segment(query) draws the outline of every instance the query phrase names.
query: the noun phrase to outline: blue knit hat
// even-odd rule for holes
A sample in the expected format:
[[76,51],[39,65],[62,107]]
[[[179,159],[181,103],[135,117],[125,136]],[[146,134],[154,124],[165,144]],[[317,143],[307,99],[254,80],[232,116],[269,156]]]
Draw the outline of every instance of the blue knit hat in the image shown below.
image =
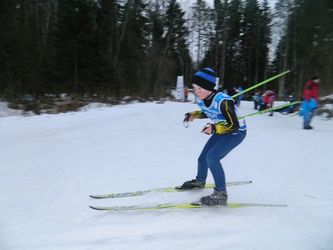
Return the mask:
[[213,91],[216,85],[216,75],[214,70],[210,68],[204,68],[197,72],[196,72],[193,78],[193,84],[195,84],[207,90]]

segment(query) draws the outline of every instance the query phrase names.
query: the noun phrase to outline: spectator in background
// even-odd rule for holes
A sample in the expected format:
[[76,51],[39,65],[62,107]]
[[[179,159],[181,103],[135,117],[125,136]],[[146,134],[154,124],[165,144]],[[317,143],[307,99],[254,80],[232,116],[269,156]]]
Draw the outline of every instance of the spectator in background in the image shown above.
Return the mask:
[[320,81],[319,77],[316,76],[311,79],[313,80],[308,81],[305,85],[303,93],[303,97],[304,99],[301,105],[301,108],[300,115],[303,116],[303,129],[313,129],[313,128],[310,124],[316,110],[318,106],[319,92],[319,85]]
[[259,109],[257,110],[261,111],[265,109],[266,109],[266,105],[264,101],[263,91],[259,91],[258,97],[259,101]]
[[[264,96],[264,100],[266,107],[266,109],[273,108],[273,106],[276,96],[275,97],[275,92],[271,90],[267,90],[269,91],[266,91]],[[271,110],[269,114],[269,116],[273,116],[273,110]]]
[[[243,98],[243,95],[242,94],[238,96],[235,98],[236,105],[239,107],[241,102]],[[237,94],[243,91],[243,88],[240,86],[236,87],[238,88],[234,88],[235,93]]]
[[260,91],[258,92],[256,92],[252,97],[254,104],[254,109],[257,110],[261,110],[260,107],[261,109],[261,105],[262,99],[263,99]]
[[186,103],[188,100],[189,89],[186,85],[184,88],[184,97]]

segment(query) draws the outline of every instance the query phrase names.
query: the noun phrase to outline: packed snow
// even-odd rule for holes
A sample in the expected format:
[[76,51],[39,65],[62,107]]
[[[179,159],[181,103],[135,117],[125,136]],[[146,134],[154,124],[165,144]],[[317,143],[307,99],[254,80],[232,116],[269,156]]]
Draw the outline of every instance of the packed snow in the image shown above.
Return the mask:
[[[0,118],[2,117],[15,116],[19,116],[24,114],[24,112],[20,110],[18,110],[12,109],[8,107],[8,103],[6,102],[0,102]],[[30,112],[29,114],[31,114]]]
[[[331,250],[333,245],[333,153],[333,121],[316,117],[313,122],[314,130],[302,130],[302,119],[297,115],[275,113],[273,117],[264,114],[247,118],[248,133],[243,143],[231,152],[222,162],[226,175],[227,181],[252,180],[253,184],[228,188],[229,202],[240,202],[286,204],[288,207],[263,207],[241,208],[168,209],[155,211],[103,212],[90,209],[88,205],[150,205],[161,203],[192,202],[213,191],[207,190],[177,193],[152,193],[139,197],[99,200],[90,199],[89,194],[102,194],[108,192],[121,192],[163,187],[176,186],[195,177],[197,158],[208,137],[200,131],[207,121],[199,119],[186,128],[182,124],[184,113],[198,109],[194,103],[167,102],[160,104],[150,102],[115,106],[97,106],[78,112],[53,115],[1,117],[0,122],[0,192],[0,250],[111,250],[129,249],[144,250],[149,249],[262,250]],[[244,115],[254,112],[252,102],[242,102],[241,108]],[[213,182],[210,174],[207,182]]]

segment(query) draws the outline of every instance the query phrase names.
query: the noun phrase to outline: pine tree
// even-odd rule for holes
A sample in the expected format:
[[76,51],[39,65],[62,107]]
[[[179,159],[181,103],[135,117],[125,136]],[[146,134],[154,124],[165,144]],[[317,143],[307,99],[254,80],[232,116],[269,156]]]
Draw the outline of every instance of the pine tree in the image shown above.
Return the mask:
[[204,0],[197,0],[193,6],[192,7],[193,16],[192,17],[192,23],[191,27],[195,33],[196,39],[196,51],[197,53],[196,58],[197,68],[198,68],[205,52],[206,52],[205,49],[207,49],[210,42],[210,30],[212,30],[212,21],[211,23],[209,16],[210,18],[211,9],[209,8]]
[[258,55],[260,38],[259,21],[259,15],[260,13],[259,8],[259,4],[257,0],[246,0],[244,11],[243,29],[242,44],[242,52],[244,63],[244,74],[245,78],[248,83],[254,83],[258,81],[258,75],[256,71],[256,67],[258,67]]
[[180,6],[177,1],[171,0],[168,6],[166,11],[165,30],[165,43],[163,59],[167,62],[167,67],[162,67],[165,69],[167,68],[169,72],[165,72],[164,77],[165,81],[164,85],[170,85],[171,82],[173,82],[177,75],[181,75],[185,76],[185,80],[189,80],[189,73],[191,73],[191,61],[188,48],[187,39],[189,32],[186,26],[186,22],[184,17],[185,13],[182,11]]
[[18,63],[19,48],[22,41],[21,39],[16,39],[17,35],[19,35],[20,28],[18,20],[19,13],[17,7],[18,2],[14,1],[0,1],[0,30],[1,34],[0,45],[0,92],[5,94],[7,97],[8,95],[12,96],[20,89],[19,85],[16,80],[20,73]]
[[159,88],[159,84],[157,80],[159,77],[158,69],[162,59],[163,49],[165,45],[163,40],[164,34],[164,22],[162,13],[163,9],[162,2],[157,0],[152,3],[152,7],[148,9],[148,33],[149,31],[148,43],[147,54],[145,62],[145,74],[147,78],[147,82],[142,88],[144,97],[152,96],[156,93]]
[[171,0],[166,2],[156,0],[154,3],[153,8],[150,8],[149,15],[149,27],[150,37],[146,65],[146,71],[149,76],[150,88],[151,94],[157,97],[165,95],[166,91],[170,88],[174,86],[177,75],[185,75],[185,81],[189,81],[192,71],[191,59],[189,54],[189,50],[187,42],[188,30],[186,26],[186,21],[184,17],[184,13],[181,9],[177,1]]
[[256,52],[257,62],[256,71],[257,79],[266,79],[267,77],[268,72],[269,54],[269,46],[272,40],[271,39],[271,30],[272,14],[267,0],[264,0],[260,9],[259,21],[258,25],[260,34],[258,48]]
[[328,20],[332,20],[332,13],[333,7],[331,1],[322,1],[317,4],[310,0],[296,0],[290,9],[286,34],[280,42],[279,49],[280,54],[276,59],[275,66],[279,70],[287,65],[287,68],[292,69],[292,73],[286,86],[289,90],[294,92],[297,97],[301,96],[304,84],[308,80],[314,75],[318,75],[321,79],[321,87],[322,93],[329,93],[333,90],[329,83],[332,76],[332,39],[333,29]]
[[96,91],[104,95],[108,95],[116,92],[117,84],[119,83],[116,69],[114,61],[117,41],[118,29],[118,20],[119,16],[118,9],[118,5],[116,0],[98,0],[97,19],[97,57],[96,64],[97,68],[96,75],[96,81],[99,83]]
[[[288,41],[287,30],[288,25],[291,14],[291,0],[281,0],[275,4],[275,12],[273,18],[274,20],[272,30],[273,28],[273,34],[278,42],[275,53],[275,58],[273,62],[273,71],[277,72],[282,71],[286,71],[288,68],[288,62],[287,62],[289,55],[288,56],[289,51],[288,46],[290,45]],[[285,76],[287,77],[283,77],[278,80],[279,84],[278,96],[282,98],[285,92],[291,92],[291,86],[287,86],[291,79],[289,75]],[[276,34],[281,34],[277,37]],[[289,81],[285,80],[289,79]]]
[[60,88],[67,91],[77,93],[83,93],[88,92],[94,87],[94,73],[96,53],[95,47],[97,47],[96,38],[97,33],[96,26],[96,4],[94,1],[82,0],[59,0],[59,7],[57,20],[57,29],[55,38],[56,50],[56,71],[55,76],[61,84]]
[[223,26],[226,31],[225,33],[226,39],[224,39],[225,47],[225,62],[221,68],[220,77],[224,83],[224,88],[229,89],[238,86],[242,85],[243,80],[242,73],[242,62],[240,42],[241,38],[241,30],[242,10],[242,6],[241,1],[237,0],[233,0],[227,5],[225,5],[227,9],[225,12],[224,24]]
[[121,80],[121,93],[127,94],[136,93],[142,84],[144,84],[146,80],[143,73],[144,68],[141,62],[145,60],[147,47],[147,18],[145,12],[146,5],[144,4],[142,0],[133,0],[130,6],[130,1],[128,1],[126,8],[126,21],[124,18],[123,26],[126,22],[126,28],[122,27],[124,34],[122,34],[122,41],[119,47],[119,56],[116,69],[121,72],[122,79]]

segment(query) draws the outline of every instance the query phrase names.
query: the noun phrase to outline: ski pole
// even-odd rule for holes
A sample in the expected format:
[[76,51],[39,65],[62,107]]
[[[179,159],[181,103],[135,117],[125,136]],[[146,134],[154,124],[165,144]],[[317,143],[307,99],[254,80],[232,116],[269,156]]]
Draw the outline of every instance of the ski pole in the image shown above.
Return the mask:
[[265,84],[282,76],[285,75],[291,71],[288,70],[286,71],[281,73],[265,80],[254,85],[236,94],[231,97],[234,98],[238,96],[248,92]]
[[243,119],[243,118],[252,116],[268,112],[276,110],[290,106],[300,103],[300,101],[296,101],[291,103],[281,105],[276,107],[271,108],[260,111],[259,111],[249,114],[239,117],[237,118],[239,119]]
[[188,128],[189,126],[189,122],[187,121],[183,121],[183,124],[185,128]]
[[[272,111],[276,110],[290,106],[295,105],[300,103],[302,101],[297,101],[290,103],[281,105],[276,107],[271,108],[260,111],[259,111],[252,113],[239,117],[238,118],[237,116],[238,120],[243,119],[247,117],[255,116],[256,115],[261,114]],[[185,128],[187,128],[189,126],[188,121],[186,124],[184,123]],[[226,122],[225,120],[224,122],[220,122],[223,124],[227,123]]]
[[[288,70],[279,74],[269,78],[250,87],[232,96],[232,98],[234,98],[238,96],[248,92],[263,85],[280,77],[284,75],[285,75],[291,71]],[[241,119],[245,117],[252,116],[258,114],[264,113],[269,111],[272,109],[269,109],[264,112],[260,111],[238,118]],[[183,122],[183,123],[186,129],[187,128],[189,127],[189,123],[184,121]],[[286,107],[293,104],[297,104],[299,102],[295,102],[284,106],[283,107]],[[272,110],[276,109],[283,108],[282,107],[277,107]]]

